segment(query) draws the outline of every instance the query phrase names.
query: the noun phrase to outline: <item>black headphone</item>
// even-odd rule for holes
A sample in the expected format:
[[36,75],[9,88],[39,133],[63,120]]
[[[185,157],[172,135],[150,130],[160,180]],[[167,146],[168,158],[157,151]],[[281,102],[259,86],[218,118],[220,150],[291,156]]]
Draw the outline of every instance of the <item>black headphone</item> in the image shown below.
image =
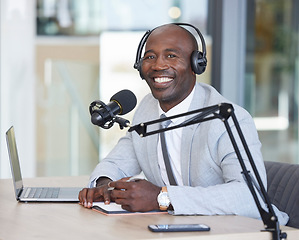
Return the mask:
[[[205,42],[203,36],[199,30],[199,29],[192,25],[187,23],[173,23],[171,24],[186,26],[192,27],[198,34],[200,38],[202,46],[202,52],[200,51],[193,51],[190,58],[192,71],[196,74],[202,74],[205,70],[207,65],[206,52],[206,47]],[[141,56],[143,48],[147,40],[150,35],[156,28],[147,31],[142,38],[138,46],[134,68],[138,70],[141,78],[144,79],[143,76],[141,68],[142,68],[142,62],[143,58]]]

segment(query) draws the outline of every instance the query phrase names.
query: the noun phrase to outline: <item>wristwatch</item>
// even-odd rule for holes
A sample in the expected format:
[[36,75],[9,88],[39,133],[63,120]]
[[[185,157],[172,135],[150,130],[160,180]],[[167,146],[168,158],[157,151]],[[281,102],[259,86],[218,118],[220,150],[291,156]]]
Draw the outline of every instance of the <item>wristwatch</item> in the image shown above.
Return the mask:
[[158,203],[160,208],[160,210],[164,211],[167,210],[170,205],[170,200],[168,196],[167,187],[165,186],[166,187],[162,187],[162,189],[157,198]]

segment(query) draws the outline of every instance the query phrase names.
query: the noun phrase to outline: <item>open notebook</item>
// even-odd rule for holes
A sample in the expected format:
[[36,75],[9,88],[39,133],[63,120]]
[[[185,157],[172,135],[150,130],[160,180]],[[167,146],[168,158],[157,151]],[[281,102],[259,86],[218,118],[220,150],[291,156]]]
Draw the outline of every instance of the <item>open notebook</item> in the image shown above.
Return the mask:
[[130,212],[126,210],[122,209],[121,205],[114,203],[116,202],[111,202],[111,203],[107,205],[103,202],[94,202],[93,205],[92,209],[105,215],[123,215],[142,214],[166,214],[169,212],[165,211],[160,211],[160,210],[145,212]]

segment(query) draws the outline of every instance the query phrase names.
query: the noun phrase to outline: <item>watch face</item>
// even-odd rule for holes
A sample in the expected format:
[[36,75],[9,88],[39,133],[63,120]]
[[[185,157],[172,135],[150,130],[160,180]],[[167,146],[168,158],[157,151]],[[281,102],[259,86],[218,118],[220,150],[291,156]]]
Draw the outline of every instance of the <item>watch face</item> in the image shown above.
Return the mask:
[[170,204],[170,202],[167,192],[162,192],[158,195],[158,199],[157,199],[160,206],[167,206],[167,208]]

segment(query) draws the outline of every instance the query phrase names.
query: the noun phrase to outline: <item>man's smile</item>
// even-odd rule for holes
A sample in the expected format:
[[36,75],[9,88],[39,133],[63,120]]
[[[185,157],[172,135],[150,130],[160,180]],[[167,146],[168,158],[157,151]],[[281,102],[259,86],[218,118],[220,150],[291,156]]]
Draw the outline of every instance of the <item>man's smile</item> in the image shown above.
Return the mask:
[[173,78],[167,77],[156,77],[155,79],[154,77],[154,82],[157,83],[167,83],[173,81]]

